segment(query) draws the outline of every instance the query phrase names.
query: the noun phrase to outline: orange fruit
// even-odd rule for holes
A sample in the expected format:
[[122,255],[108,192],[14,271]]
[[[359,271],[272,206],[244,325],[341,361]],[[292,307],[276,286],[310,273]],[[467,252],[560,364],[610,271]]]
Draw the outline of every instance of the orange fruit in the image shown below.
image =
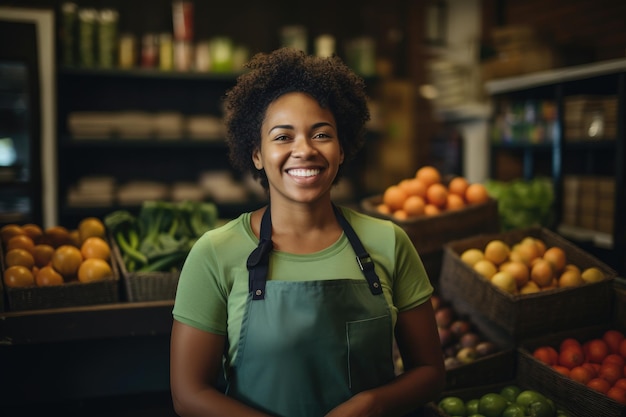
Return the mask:
[[43,267],[39,270],[35,276],[35,282],[37,286],[49,286],[60,285],[64,284],[64,279],[52,266],[48,265]]
[[78,277],[79,281],[84,283],[91,282],[99,281],[111,276],[112,276],[112,271],[111,267],[108,262],[102,259],[96,258],[90,258],[82,262],[78,270]]
[[78,235],[80,243],[84,242],[88,237],[96,237],[105,238],[106,234],[106,229],[104,223],[99,219],[95,217],[88,217],[83,219],[79,222],[78,229]]
[[407,193],[401,188],[397,185],[393,185],[388,187],[385,191],[383,195],[383,203],[387,205],[390,209],[393,212],[402,208],[407,197]]
[[111,253],[111,249],[108,243],[104,239],[100,237],[92,236],[84,240],[82,244],[80,249],[84,259],[95,258],[99,258],[105,260],[109,260]]
[[16,248],[10,250],[6,252],[5,257],[5,267],[18,266],[23,266],[31,270],[35,264],[34,257],[30,252],[24,249],[20,248]]
[[71,239],[69,230],[62,226],[52,226],[45,229],[42,237],[41,238],[40,243],[45,243],[50,245],[55,248],[57,248],[60,246],[71,243]]
[[30,223],[29,224],[25,224],[21,226],[24,233],[25,234],[31,238],[35,244],[37,244],[41,238],[43,234],[43,230],[39,225]]
[[427,195],[426,194],[427,186],[420,180],[416,178],[410,178],[401,181],[398,185],[401,188],[406,192],[408,196],[419,196],[423,198]]
[[409,216],[408,215],[406,211],[402,209],[401,209],[394,211],[392,214],[393,217],[398,220],[407,220]]
[[425,202],[423,198],[417,195],[410,195],[406,200],[403,206],[403,209],[409,217],[413,217],[420,216],[424,215]]
[[483,184],[479,183],[474,183],[469,185],[466,191],[465,196],[465,200],[470,204],[479,204],[487,202],[489,199],[489,195],[486,188]]
[[620,344],[625,338],[624,334],[620,331],[614,329],[610,329],[605,331],[602,337],[609,347],[611,353],[618,353]]
[[443,208],[446,206],[448,193],[447,188],[443,184],[439,183],[436,183],[429,185],[426,191],[426,201],[430,204],[437,206],[439,208]]
[[462,261],[466,264],[470,266],[472,266],[477,262],[480,260],[484,259],[484,255],[482,251],[482,250],[475,248],[471,248],[462,252],[460,257]]
[[603,394],[606,394],[611,387],[610,383],[604,379],[596,377],[597,378],[593,378],[586,383],[587,387]]
[[509,272],[515,278],[517,287],[522,288],[529,281],[530,277],[530,271],[528,267],[523,263],[519,261],[507,261],[499,266],[499,270]]
[[71,245],[62,245],[56,249],[51,259],[51,263],[55,270],[59,272],[63,276],[65,280],[69,280],[75,278],[77,272],[79,267],[83,261],[83,257],[80,250],[76,247]]
[[617,380],[624,377],[624,371],[623,367],[618,365],[614,363],[604,363],[600,365],[600,369],[598,371],[598,377],[605,379],[613,385]]
[[47,244],[36,244],[33,249],[33,255],[36,266],[40,267],[40,268],[49,264],[51,260],[55,250],[53,247]]
[[33,275],[30,269],[24,266],[20,265],[9,266],[4,272],[3,275],[3,280],[6,287],[11,288],[17,288],[31,286],[35,284]]
[[583,349],[586,355],[586,361],[596,363],[603,363],[604,360],[609,353],[609,347],[603,339],[597,338],[588,341],[583,344]]
[[466,178],[460,176],[456,176],[450,181],[448,185],[448,189],[451,194],[457,195],[465,199],[466,190],[469,186],[469,183]]
[[508,260],[510,253],[510,246],[503,241],[498,239],[494,239],[487,243],[484,249],[484,258],[490,261],[495,265],[499,265],[503,263]]
[[569,374],[570,378],[576,381],[586,385],[592,378],[592,373],[588,368],[581,366],[576,366],[571,369]]
[[519,260],[523,262],[529,266],[532,264],[533,260],[539,257],[539,249],[534,241],[524,239],[523,241],[513,247],[512,251],[515,255],[519,256]]
[[528,294],[535,293],[541,291],[541,288],[533,281],[529,280],[527,283],[520,288],[520,294]]
[[376,211],[379,213],[386,215],[390,215],[391,213],[391,209],[386,204],[382,203],[376,206]]
[[555,271],[558,272],[562,271],[565,267],[567,260],[565,252],[562,248],[554,246],[546,250],[543,256],[543,259],[549,261]]
[[32,253],[35,245],[31,237],[25,234],[20,234],[22,235],[17,235],[10,238],[6,244],[5,250],[8,251],[12,249],[19,248],[24,249],[31,253]]
[[16,224],[11,223],[5,225],[0,228],[0,238],[5,245],[11,237],[18,235],[24,234],[22,227]]
[[564,349],[560,350],[558,363],[563,366],[572,369],[583,364],[585,357],[582,348],[578,348],[574,346],[569,346]]
[[427,203],[424,208],[424,214],[427,216],[432,216],[437,215],[441,213],[441,209],[435,205],[428,203]]
[[597,377],[597,375],[599,367],[597,369],[595,365],[600,365],[598,364],[594,364],[589,362],[585,362],[580,366],[582,366],[588,369],[593,378]]
[[533,351],[533,357],[539,360],[545,364],[551,366],[556,365],[558,361],[558,353],[556,349],[550,346],[540,346]]
[[613,386],[607,391],[606,395],[610,398],[614,400],[623,405],[626,405],[626,389],[625,389],[618,387]]
[[576,287],[584,284],[585,283],[581,276],[580,272],[570,269],[562,272],[558,279],[558,287]]
[[424,166],[417,170],[415,177],[424,183],[428,187],[433,184],[440,183],[441,181],[441,175],[438,169],[432,166]]
[[540,287],[547,287],[551,285],[553,280],[553,270],[551,265],[547,260],[540,259],[535,262],[531,268],[530,273],[530,278]]
[[486,259],[483,259],[478,261],[474,264],[472,268],[481,275],[487,279],[491,279],[498,271],[496,266],[490,261]]
[[447,197],[447,201],[445,206],[446,210],[452,211],[459,210],[463,209],[465,207],[465,203],[464,198],[456,194],[448,193]]

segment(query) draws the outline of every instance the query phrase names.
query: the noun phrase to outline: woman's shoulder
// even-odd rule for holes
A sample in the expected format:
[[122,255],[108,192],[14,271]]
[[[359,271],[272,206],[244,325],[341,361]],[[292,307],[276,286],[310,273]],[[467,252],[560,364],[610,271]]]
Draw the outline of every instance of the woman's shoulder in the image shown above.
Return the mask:
[[393,231],[397,225],[389,220],[380,218],[364,213],[352,208],[341,206],[342,212],[355,230],[359,228],[365,228],[380,232],[387,231]]
[[206,232],[198,239],[197,244],[202,245],[209,245],[218,247],[226,245],[235,241],[241,242],[242,239],[252,241],[250,226],[250,212],[246,212],[233,219],[227,220],[220,225]]

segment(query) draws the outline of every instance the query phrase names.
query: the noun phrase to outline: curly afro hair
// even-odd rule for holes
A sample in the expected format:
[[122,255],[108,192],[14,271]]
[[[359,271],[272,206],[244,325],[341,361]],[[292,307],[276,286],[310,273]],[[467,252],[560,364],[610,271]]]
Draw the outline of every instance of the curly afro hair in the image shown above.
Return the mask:
[[[245,65],[248,70],[238,78],[236,85],[227,92],[224,99],[226,134],[230,161],[234,167],[244,173],[250,172],[255,179],[259,179],[263,187],[267,190],[269,186],[265,172],[257,170],[252,161],[252,154],[261,145],[261,127],[267,107],[276,99],[289,92],[303,92],[317,100],[321,107],[329,109],[333,114],[337,123],[339,141],[344,153],[345,162],[351,160],[364,144],[365,123],[370,119],[364,81],[351,70],[336,56],[325,58],[308,55],[301,51],[289,48],[280,48],[268,54],[262,53],[257,54]],[[342,174],[342,165],[335,180],[336,183]]]

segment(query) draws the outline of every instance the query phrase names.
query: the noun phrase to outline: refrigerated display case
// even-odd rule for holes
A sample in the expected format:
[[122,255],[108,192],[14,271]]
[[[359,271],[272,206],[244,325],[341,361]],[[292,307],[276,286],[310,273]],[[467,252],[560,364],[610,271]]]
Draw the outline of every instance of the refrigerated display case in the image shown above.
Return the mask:
[[0,43],[0,225],[11,223],[34,223],[47,227],[57,224],[56,183],[56,158],[55,73],[54,10],[0,7],[0,38],[8,41]]

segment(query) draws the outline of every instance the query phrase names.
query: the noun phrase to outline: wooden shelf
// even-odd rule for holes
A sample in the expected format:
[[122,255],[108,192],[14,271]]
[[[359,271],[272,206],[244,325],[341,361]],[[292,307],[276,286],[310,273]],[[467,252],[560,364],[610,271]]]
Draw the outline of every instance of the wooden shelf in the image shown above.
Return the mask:
[[0,313],[0,345],[9,346],[28,344],[50,343],[111,338],[118,338],[165,335],[169,335],[172,323],[172,316],[173,300],[163,301],[130,303],[130,302],[79,307]]

